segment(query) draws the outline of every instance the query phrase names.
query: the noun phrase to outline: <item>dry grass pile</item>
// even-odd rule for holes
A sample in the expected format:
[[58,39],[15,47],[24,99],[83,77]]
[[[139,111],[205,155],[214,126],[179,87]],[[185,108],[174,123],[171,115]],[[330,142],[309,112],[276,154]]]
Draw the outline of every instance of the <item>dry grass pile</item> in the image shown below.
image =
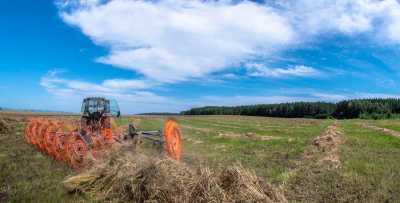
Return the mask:
[[365,123],[364,122],[361,126],[364,128],[368,128],[376,131],[381,132],[384,134],[391,136],[400,137],[400,132],[389,129],[376,126],[367,124]]
[[0,134],[4,134],[9,133],[12,129],[12,125],[9,123],[12,122],[10,119],[5,119],[0,117]]
[[323,136],[318,137],[314,139],[313,143],[322,153],[323,151],[322,158],[321,156],[320,161],[328,161],[333,163],[335,167],[339,167],[340,165],[339,150],[339,146],[343,143],[342,132],[340,132],[337,128],[338,123],[336,120],[335,123],[332,125],[328,127]]
[[314,138],[313,144],[323,151],[331,151],[336,149],[341,143],[342,142],[341,137],[341,132],[337,130],[337,122],[334,123],[334,124],[328,127],[323,136],[320,136],[315,139]]
[[266,141],[274,139],[280,139],[277,137],[275,137],[263,135],[258,135],[254,133],[250,132],[245,133],[243,134],[239,134],[231,132],[219,132],[217,135],[222,138],[232,139],[233,138],[239,138],[251,140],[256,141]]
[[254,173],[245,169],[240,165],[225,168],[218,172],[213,171],[208,168],[204,167],[191,168],[184,164],[168,159],[163,159],[151,157],[141,154],[125,154],[114,156],[106,162],[76,176],[70,177],[63,182],[69,191],[78,191],[88,194],[97,199],[103,201],[126,202],[205,202],[287,202],[284,196],[277,190],[257,177]]

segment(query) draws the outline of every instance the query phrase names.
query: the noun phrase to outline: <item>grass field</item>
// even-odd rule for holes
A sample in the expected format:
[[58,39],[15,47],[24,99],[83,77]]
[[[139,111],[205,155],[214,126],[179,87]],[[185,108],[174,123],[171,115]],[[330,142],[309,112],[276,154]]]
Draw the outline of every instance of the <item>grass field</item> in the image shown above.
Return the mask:
[[[184,136],[184,148],[183,161],[191,165],[206,165],[216,168],[226,165],[240,163],[247,168],[254,170],[258,175],[282,190],[290,202],[400,202],[400,138],[388,136],[376,131],[361,127],[363,122],[400,131],[400,120],[341,120],[337,122],[337,131],[340,131],[340,141],[334,155],[339,157],[340,163],[335,165],[328,161],[324,161],[323,157],[328,153],[325,148],[318,148],[312,143],[314,139],[325,134],[327,128],[336,122],[332,120],[297,119],[249,117],[237,116],[185,116],[176,118],[181,125]],[[75,173],[62,163],[57,163],[25,143],[23,136],[24,123],[20,115],[16,115],[19,121],[7,121],[12,128],[7,132],[0,134],[0,201],[17,202],[90,202],[91,200],[79,194],[68,194],[60,184],[65,177]],[[147,130],[161,129],[164,117],[152,116],[136,116],[116,121],[119,126],[133,121],[140,129]]]

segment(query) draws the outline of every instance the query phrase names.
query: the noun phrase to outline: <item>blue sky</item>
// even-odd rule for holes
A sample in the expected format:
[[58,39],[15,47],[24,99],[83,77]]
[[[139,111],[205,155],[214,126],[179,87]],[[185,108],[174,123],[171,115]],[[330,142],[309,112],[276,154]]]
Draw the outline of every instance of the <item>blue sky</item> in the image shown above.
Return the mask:
[[116,99],[125,113],[155,112],[159,111],[174,112],[204,105],[232,105],[302,101],[338,101],[344,99],[374,97],[395,97],[399,95],[400,59],[400,3],[395,0],[329,0],[267,1],[258,2],[244,1],[203,1],[165,0],[161,1],[99,0],[68,0],[56,1],[2,0],[0,4],[1,13],[0,22],[1,61],[0,66],[0,106],[10,108],[79,111],[81,100],[87,96],[103,96]]

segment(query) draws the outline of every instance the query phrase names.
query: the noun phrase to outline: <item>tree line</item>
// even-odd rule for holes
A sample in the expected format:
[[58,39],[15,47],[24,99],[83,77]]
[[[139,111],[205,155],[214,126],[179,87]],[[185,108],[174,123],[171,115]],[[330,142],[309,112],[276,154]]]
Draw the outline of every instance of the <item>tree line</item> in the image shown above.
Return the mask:
[[235,106],[209,106],[197,108],[193,108],[186,111],[181,112],[182,115],[237,115],[258,116],[275,117],[298,118],[336,118],[341,119],[362,118],[371,119],[392,118],[396,118],[400,117],[400,99],[394,98],[383,99],[381,98],[376,98],[372,99],[354,99],[341,101],[337,103],[323,102],[297,102],[273,104],[264,104]]

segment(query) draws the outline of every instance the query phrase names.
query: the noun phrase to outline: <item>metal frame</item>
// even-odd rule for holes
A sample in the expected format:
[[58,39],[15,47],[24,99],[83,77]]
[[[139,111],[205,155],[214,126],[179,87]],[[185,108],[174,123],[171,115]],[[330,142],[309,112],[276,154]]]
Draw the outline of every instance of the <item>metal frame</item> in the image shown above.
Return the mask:
[[162,131],[163,130],[145,131],[138,131],[136,127],[131,123],[130,125],[129,123],[128,134],[124,136],[124,139],[130,138],[135,139],[139,139],[143,138],[154,142],[159,144],[163,144],[164,142]]

